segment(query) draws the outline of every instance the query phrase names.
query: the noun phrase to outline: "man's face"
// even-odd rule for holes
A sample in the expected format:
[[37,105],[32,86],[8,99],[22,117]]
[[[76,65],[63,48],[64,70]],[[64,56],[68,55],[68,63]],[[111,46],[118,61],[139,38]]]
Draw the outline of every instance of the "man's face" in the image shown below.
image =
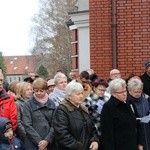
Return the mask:
[[0,91],[4,90],[3,89],[3,79],[4,78],[0,77]]
[[116,69],[115,69],[113,70],[112,70],[110,74],[110,78],[113,79],[120,78],[121,76],[120,71]]

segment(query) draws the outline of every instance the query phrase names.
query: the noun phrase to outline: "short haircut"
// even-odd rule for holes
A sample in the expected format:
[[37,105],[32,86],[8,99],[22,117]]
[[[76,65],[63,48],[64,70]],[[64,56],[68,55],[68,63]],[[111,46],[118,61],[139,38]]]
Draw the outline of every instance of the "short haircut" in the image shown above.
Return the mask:
[[70,81],[72,82],[68,83],[68,85],[67,85],[65,90],[66,92],[66,96],[68,97],[77,92],[82,91],[83,91],[83,85],[82,87],[81,83],[74,81]]
[[126,87],[126,83],[124,79],[120,78],[116,78],[118,79],[113,79],[113,80],[109,82],[108,92],[112,95],[114,93],[119,89],[123,87]]
[[65,74],[61,73],[57,73],[54,77],[54,82],[57,86],[58,81],[62,78],[66,78],[67,81],[67,78]]
[[89,80],[90,76],[88,72],[86,71],[82,71],[80,74],[80,78],[86,78],[84,79]]
[[143,89],[143,84],[141,80],[137,78],[133,78],[135,77],[132,78],[129,80],[127,85],[128,91],[130,91],[135,88],[136,88],[136,87],[141,89],[142,91]]
[[92,83],[92,87],[93,87],[97,88],[100,84],[101,85],[107,88],[108,86],[107,80],[106,82],[103,78],[99,78],[95,79]]
[[46,79],[45,81],[44,79],[39,77],[40,78],[38,78],[34,80],[32,86],[33,84],[33,89],[40,89],[47,90],[48,86],[47,85]]

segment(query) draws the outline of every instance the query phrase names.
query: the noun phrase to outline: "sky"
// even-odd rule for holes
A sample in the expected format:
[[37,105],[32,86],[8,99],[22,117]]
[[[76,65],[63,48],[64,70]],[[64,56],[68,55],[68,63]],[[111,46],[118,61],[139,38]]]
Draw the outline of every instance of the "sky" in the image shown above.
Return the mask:
[[33,16],[38,10],[38,5],[37,0],[0,0],[0,52],[2,52],[3,56],[30,55],[30,49],[32,45],[31,39],[29,35],[29,32],[31,23],[31,19]]

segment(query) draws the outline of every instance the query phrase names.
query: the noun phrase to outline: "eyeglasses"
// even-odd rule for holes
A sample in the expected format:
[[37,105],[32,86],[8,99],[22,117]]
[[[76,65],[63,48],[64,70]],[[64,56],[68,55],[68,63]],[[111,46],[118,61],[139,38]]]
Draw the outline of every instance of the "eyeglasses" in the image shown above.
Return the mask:
[[119,94],[123,94],[127,92],[127,90],[123,90],[125,91],[115,92],[115,93]]

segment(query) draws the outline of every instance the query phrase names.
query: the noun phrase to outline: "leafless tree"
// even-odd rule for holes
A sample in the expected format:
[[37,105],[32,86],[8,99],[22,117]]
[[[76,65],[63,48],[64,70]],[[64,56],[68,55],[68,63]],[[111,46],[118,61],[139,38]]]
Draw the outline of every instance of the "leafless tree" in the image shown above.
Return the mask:
[[32,48],[31,52],[33,55],[37,55],[39,60],[39,65],[42,64],[48,68],[49,74],[54,75],[56,72],[56,70],[61,69],[67,75],[71,68],[71,44],[70,31],[66,23],[69,19],[68,12],[72,12],[76,11],[75,4],[76,4],[76,0],[39,0],[39,12],[34,16],[31,30],[32,38],[34,43],[34,47]]

